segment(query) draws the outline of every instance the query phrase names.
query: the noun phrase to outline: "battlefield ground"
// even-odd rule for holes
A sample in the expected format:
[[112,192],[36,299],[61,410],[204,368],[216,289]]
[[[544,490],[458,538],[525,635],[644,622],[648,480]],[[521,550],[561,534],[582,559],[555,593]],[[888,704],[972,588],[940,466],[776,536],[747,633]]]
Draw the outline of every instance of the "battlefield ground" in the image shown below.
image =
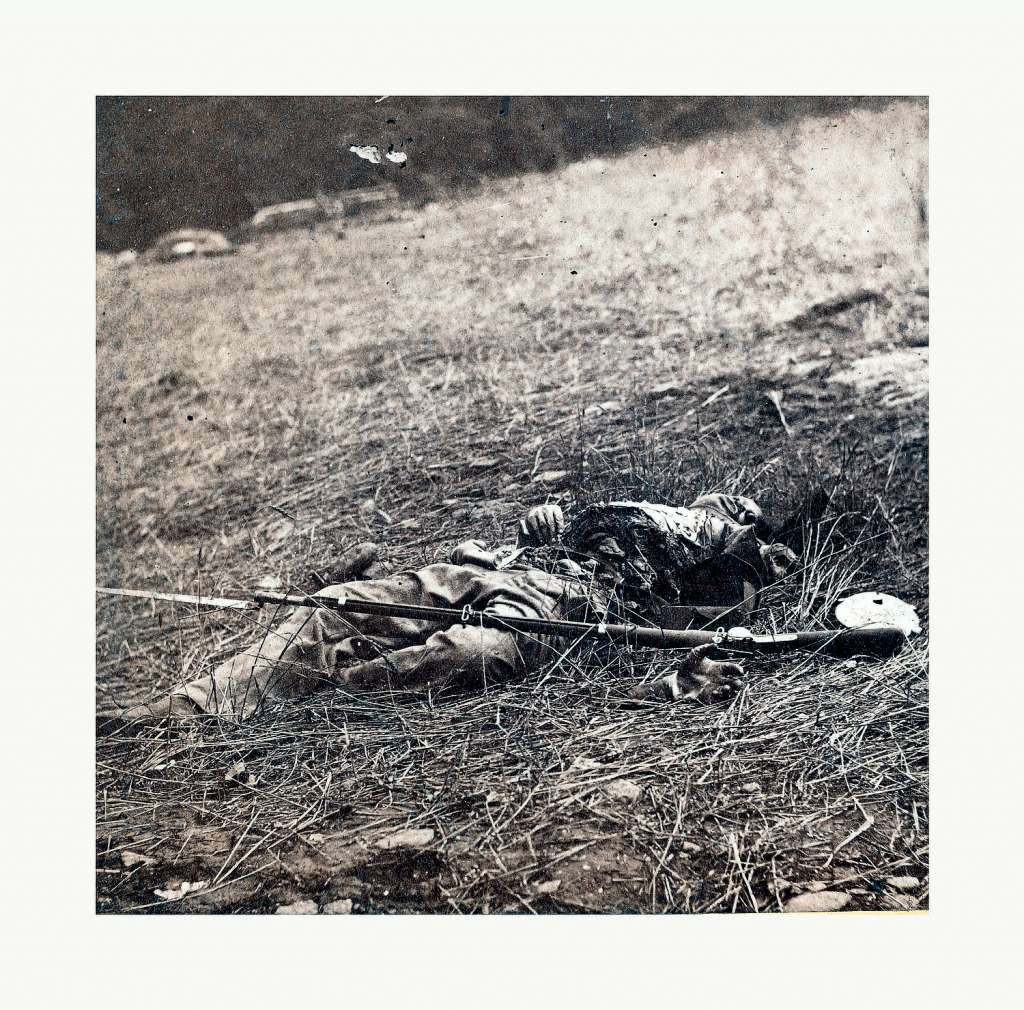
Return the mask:
[[[804,909],[910,910],[928,907],[928,308],[927,107],[900,101],[574,163],[553,172],[484,183],[469,195],[262,237],[223,257],[166,264],[97,257],[97,584],[230,596],[268,587],[313,591],[350,545],[373,540],[391,570],[441,560],[466,537],[506,543],[531,504],[636,497],[684,504],[705,490],[751,494],[776,518],[813,485],[826,486],[832,502],[794,579],[770,591],[756,628],[832,628],[834,602],[856,590],[887,590],[917,606],[924,630],[892,661],[838,660],[801,653],[747,662],[745,689],[729,703],[635,706],[630,688],[673,667],[672,653],[571,650],[518,685],[423,697],[326,691],[301,704],[270,709],[243,726],[210,717],[185,726],[111,726],[97,717],[96,896],[98,912],[336,913],[769,912]],[[203,673],[254,638],[273,613],[196,612],[178,604],[97,601],[97,712],[144,699]]]

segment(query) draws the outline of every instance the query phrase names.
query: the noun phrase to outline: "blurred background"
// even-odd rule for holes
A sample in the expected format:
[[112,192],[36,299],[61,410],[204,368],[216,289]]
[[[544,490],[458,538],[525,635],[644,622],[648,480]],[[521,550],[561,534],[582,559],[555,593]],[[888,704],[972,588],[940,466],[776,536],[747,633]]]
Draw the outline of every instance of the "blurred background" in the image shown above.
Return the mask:
[[[890,100],[846,96],[562,97],[394,97],[380,103],[369,97],[134,97],[97,98],[97,246],[106,251],[145,247],[161,234],[184,226],[231,230],[266,205],[391,183],[405,199],[422,202],[472,188],[484,177],[553,170],[577,159],[620,151],[641,144],[661,144],[758,123],[782,123],[798,115],[830,114],[857,106],[879,108]],[[378,163],[352,153],[351,146],[375,146],[381,154]]]

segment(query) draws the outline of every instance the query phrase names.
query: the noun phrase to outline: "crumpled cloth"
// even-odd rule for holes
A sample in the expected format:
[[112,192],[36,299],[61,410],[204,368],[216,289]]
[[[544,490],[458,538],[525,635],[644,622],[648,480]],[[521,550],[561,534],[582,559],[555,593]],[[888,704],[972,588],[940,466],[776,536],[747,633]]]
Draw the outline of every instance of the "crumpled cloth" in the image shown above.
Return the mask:
[[702,496],[689,508],[642,502],[620,501],[593,504],[570,516],[562,540],[574,552],[602,556],[622,575],[625,595],[636,602],[653,596],[672,603],[702,605],[731,604],[757,591],[765,577],[754,522],[761,518],[761,510],[752,500],[738,496],[719,494]]

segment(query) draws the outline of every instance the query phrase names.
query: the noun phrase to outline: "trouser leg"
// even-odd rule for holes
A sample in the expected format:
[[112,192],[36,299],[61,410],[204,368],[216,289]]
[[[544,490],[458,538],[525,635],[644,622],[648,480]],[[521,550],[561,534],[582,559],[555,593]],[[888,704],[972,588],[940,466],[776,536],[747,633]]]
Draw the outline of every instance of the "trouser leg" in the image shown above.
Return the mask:
[[[360,614],[341,614],[328,608],[298,607],[284,623],[267,631],[243,653],[222,662],[213,673],[175,688],[169,695],[150,704],[136,706],[123,714],[126,719],[185,718],[205,713],[235,716],[244,719],[252,715],[264,701],[304,697],[318,688],[342,678],[344,668],[387,655],[393,649],[424,644],[437,626],[409,619]],[[388,578],[326,587],[317,596],[440,606],[454,606],[466,592],[473,576],[456,565],[431,565],[418,572],[405,572]]]
[[532,650],[519,636],[495,629],[468,625],[458,625],[434,633],[422,644],[403,648],[381,657],[344,669],[340,675],[346,684],[367,689],[391,689],[412,691],[437,690],[449,686],[480,688],[509,681],[524,674],[531,662]]
[[[329,683],[414,690],[453,684],[480,686],[520,675],[536,661],[534,644],[527,638],[492,629],[457,626],[437,632],[437,625],[411,619],[344,613],[322,608],[297,608],[282,625],[265,633],[251,648],[221,664],[213,674],[182,686],[160,701],[128,710],[126,718],[185,717],[206,712],[248,718],[264,700],[302,697]],[[437,606],[458,607],[486,598],[491,577],[463,566],[436,565],[382,579],[328,587],[317,596]],[[551,601],[537,591],[530,597],[507,604],[488,605],[487,611],[546,616]]]
[[[171,717],[184,718],[202,713],[232,715],[244,719],[252,715],[263,701],[302,697],[335,680],[338,668],[397,647],[423,642],[431,627],[409,619],[356,614],[343,614],[324,608],[296,608],[279,626],[267,629],[248,649],[222,662],[212,674],[182,685],[161,699],[129,709],[124,716],[129,719]],[[390,578],[328,587],[316,595],[336,598],[344,594],[357,600],[423,603],[422,587],[415,574],[405,573]]]
[[302,697],[322,686],[326,680],[324,623],[320,611],[313,608],[298,608],[278,627],[269,629],[251,647],[221,663],[213,673],[178,687],[167,696],[154,702],[131,709],[126,714],[126,718],[167,717],[183,718],[203,713],[233,715],[243,719],[251,716],[266,698]]

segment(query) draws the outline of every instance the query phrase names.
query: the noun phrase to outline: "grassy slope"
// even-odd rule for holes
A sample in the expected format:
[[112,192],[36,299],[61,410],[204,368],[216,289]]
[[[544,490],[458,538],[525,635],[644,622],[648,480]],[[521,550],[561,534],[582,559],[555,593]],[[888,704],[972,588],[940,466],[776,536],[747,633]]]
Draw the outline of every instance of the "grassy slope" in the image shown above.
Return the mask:
[[[102,258],[98,278],[98,578],[117,583],[230,593],[269,576],[301,587],[349,542],[374,536],[398,565],[432,560],[465,535],[506,538],[521,510],[549,495],[685,498],[712,485],[739,488],[780,509],[808,474],[838,473],[840,526],[824,553],[859,536],[867,545],[813,567],[814,578],[777,600],[767,619],[815,621],[824,598],[840,584],[886,587],[927,606],[926,431],[927,255],[920,194],[926,186],[925,110],[900,105],[571,166],[558,174],[490,185],[473,199],[333,231],[280,235],[221,260],[119,270]],[[516,689],[440,703],[335,697],[228,732],[203,728],[170,740],[147,733],[100,742],[99,850],[101,909],[139,907],[170,879],[220,879],[223,888],[185,907],[266,909],[292,897],[354,897],[357,908],[773,908],[808,881],[842,881],[859,907],[890,907],[900,900],[880,882],[888,873],[927,875],[925,648],[884,667],[803,661],[756,665],[746,694],[730,707],[632,712],[620,703],[623,686],[666,666],[667,657],[622,656],[608,666],[574,657]],[[99,699],[137,697],[203,670],[248,633],[239,618],[155,618],[148,607],[102,604],[98,613]],[[436,831],[426,852],[371,857],[363,846],[406,823]],[[829,381],[866,357],[880,366],[881,385]],[[641,797],[628,809],[601,791],[617,775],[638,783]],[[242,757],[261,777],[244,790],[224,786],[224,769]],[[812,308],[863,290],[880,297],[829,316]],[[124,873],[118,848],[150,853],[158,863]],[[783,391],[789,437],[765,391]]]

